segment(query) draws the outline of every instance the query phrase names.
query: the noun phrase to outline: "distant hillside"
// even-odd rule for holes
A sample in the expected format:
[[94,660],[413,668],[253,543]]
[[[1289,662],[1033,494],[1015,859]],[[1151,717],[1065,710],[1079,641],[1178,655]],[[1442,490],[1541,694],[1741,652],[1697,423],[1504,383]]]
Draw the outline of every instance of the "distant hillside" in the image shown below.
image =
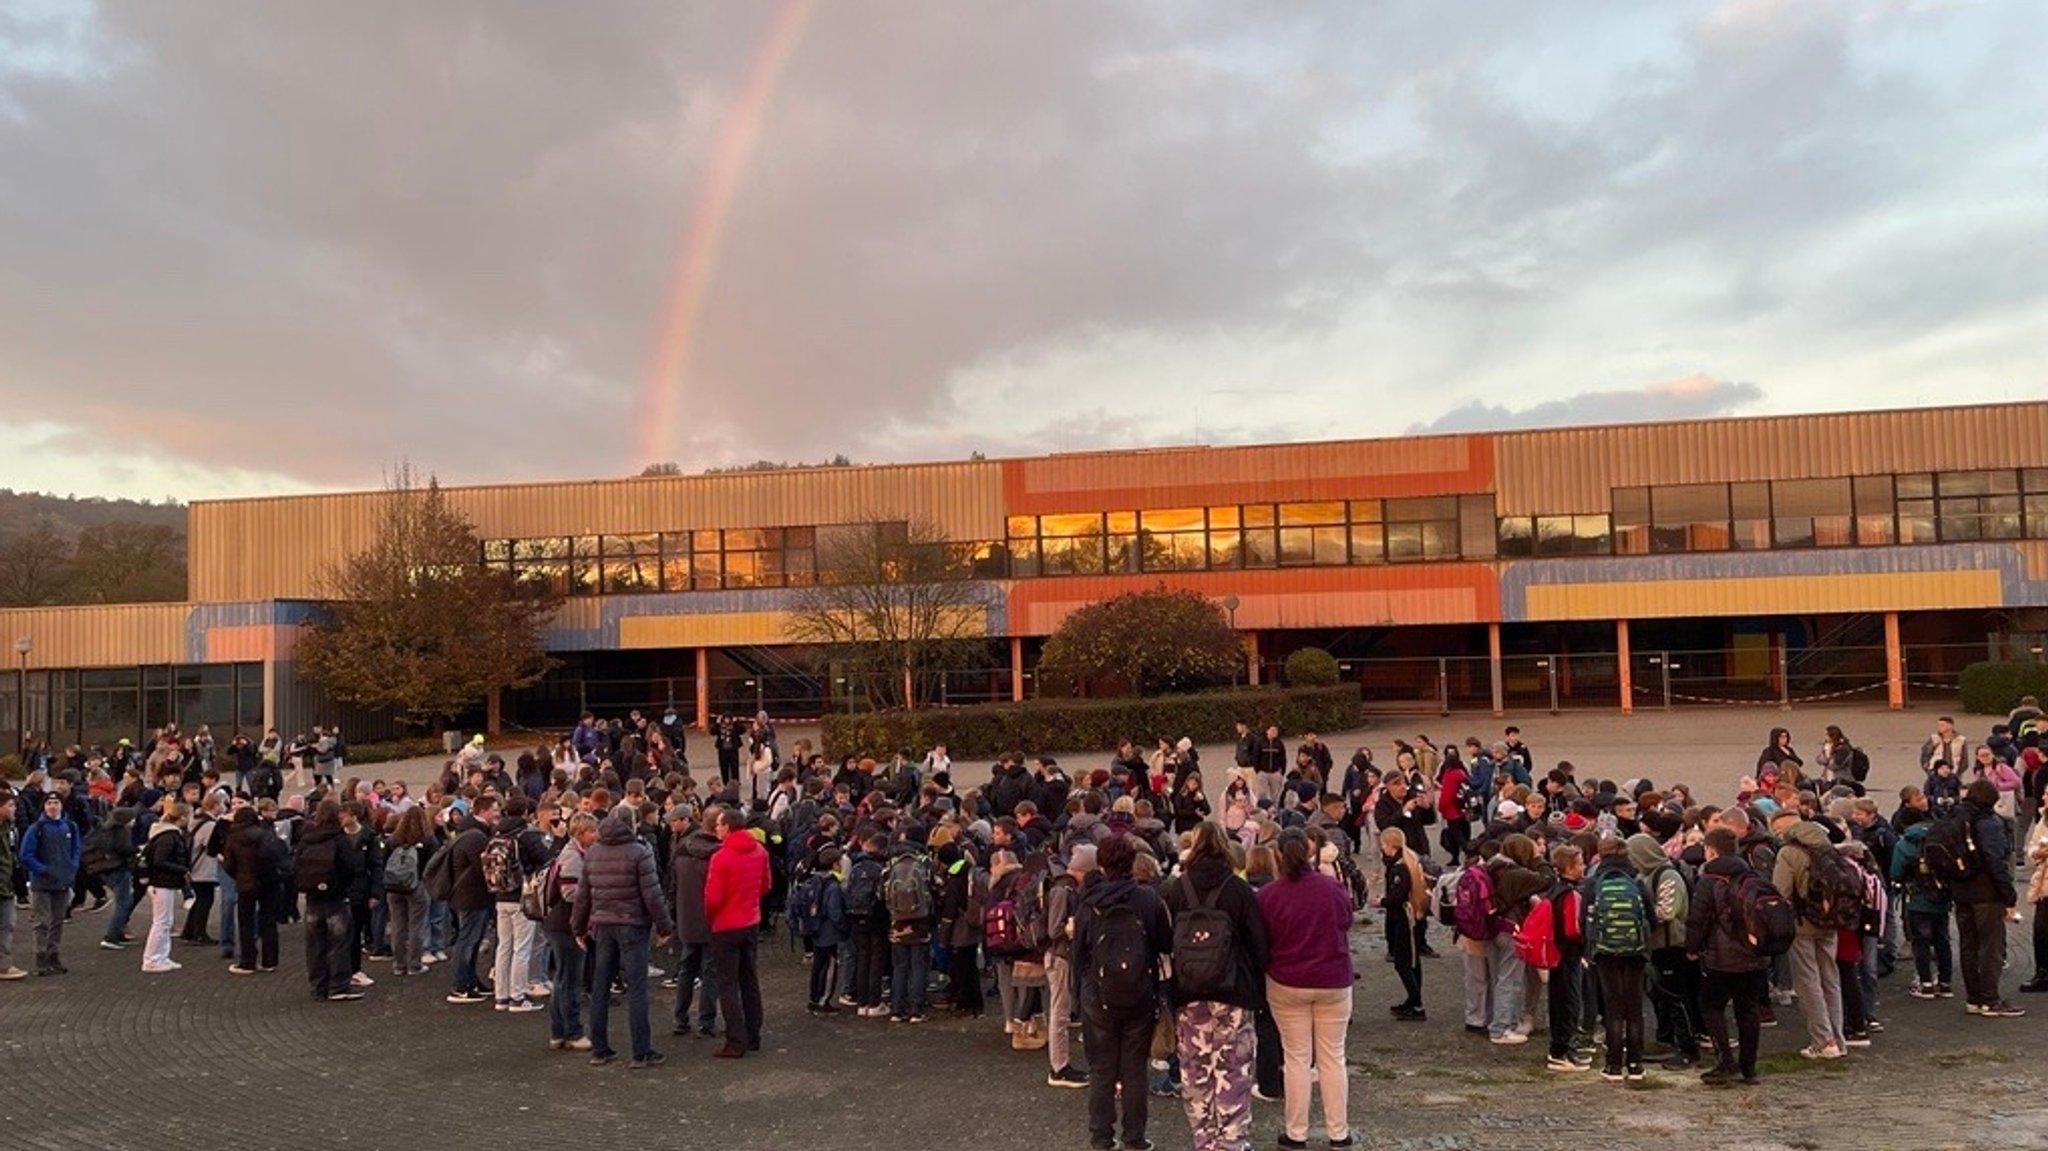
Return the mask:
[[0,606],[173,601],[186,598],[186,508],[180,504],[65,497],[0,489]]

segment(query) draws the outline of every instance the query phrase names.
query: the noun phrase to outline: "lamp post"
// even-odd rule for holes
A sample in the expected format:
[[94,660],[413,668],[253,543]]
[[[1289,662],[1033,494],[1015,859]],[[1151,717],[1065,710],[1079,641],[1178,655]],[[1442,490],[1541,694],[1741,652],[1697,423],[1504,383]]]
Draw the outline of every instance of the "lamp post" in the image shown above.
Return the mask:
[[[1240,599],[1233,594],[1224,596],[1220,603],[1225,608],[1231,629],[1236,636],[1235,612],[1240,605]],[[1237,669],[1233,667],[1232,688],[1238,684]],[[1236,662],[1242,664],[1242,660]],[[1240,636],[1240,644],[1242,640]]]
[[[33,649],[32,637],[22,636],[15,641],[15,648],[18,658],[17,727],[18,739],[25,754],[28,733],[26,725],[26,666],[29,656]],[[27,765],[24,758],[24,769]]]

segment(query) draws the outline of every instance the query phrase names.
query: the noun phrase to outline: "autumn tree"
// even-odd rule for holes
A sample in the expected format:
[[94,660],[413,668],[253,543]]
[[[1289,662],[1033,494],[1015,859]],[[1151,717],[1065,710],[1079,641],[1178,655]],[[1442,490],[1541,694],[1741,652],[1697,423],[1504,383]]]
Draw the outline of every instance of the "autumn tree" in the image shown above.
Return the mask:
[[41,606],[61,602],[68,581],[73,547],[50,517],[39,517],[31,527],[8,536],[0,545],[0,604],[11,606]]
[[90,526],[81,531],[72,552],[66,584],[65,602],[84,604],[104,604],[177,601],[187,597],[186,563],[183,536],[168,526],[118,521]]
[[304,635],[296,651],[301,671],[338,701],[373,709],[397,711],[407,722],[422,726],[442,724],[500,689],[524,687],[537,681],[555,663],[546,654],[542,630],[560,602],[547,587],[518,580],[511,571],[483,565],[480,541],[467,518],[451,506],[431,476],[422,487],[410,468],[401,468],[386,492],[374,540],[367,549],[329,567],[317,578],[328,618]]
[[995,592],[977,573],[973,547],[951,541],[940,527],[929,522],[877,516],[865,522],[817,530],[817,582],[795,590],[785,630],[790,641],[818,645],[845,672],[852,692],[872,708],[917,707],[937,697],[942,674],[986,655],[987,618]]
[[1229,682],[1243,656],[1240,641],[1220,606],[1194,591],[1160,588],[1124,593],[1071,612],[1046,642],[1041,657],[1040,674],[1081,691],[1123,688],[1140,695],[1189,690]]

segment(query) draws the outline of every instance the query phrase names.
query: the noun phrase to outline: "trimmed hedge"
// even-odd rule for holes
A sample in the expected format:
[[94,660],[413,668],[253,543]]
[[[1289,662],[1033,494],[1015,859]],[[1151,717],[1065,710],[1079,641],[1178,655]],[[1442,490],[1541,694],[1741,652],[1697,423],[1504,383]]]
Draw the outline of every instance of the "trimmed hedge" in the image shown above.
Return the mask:
[[2048,663],[2028,661],[1975,662],[1964,668],[1959,677],[1960,700],[1964,709],[1973,714],[2005,715],[2016,707],[2021,697],[2029,695],[2048,699]]
[[1005,751],[1112,749],[1122,737],[1148,749],[1156,739],[1188,737],[1198,744],[1234,741],[1234,723],[1274,724],[1290,736],[1304,731],[1335,732],[1364,725],[1361,697],[1354,686],[1327,688],[1251,688],[1178,695],[1097,700],[1044,700],[824,717],[821,741],[832,758],[850,754],[885,759],[903,748],[918,753],[935,743],[945,743],[954,759],[995,756]]

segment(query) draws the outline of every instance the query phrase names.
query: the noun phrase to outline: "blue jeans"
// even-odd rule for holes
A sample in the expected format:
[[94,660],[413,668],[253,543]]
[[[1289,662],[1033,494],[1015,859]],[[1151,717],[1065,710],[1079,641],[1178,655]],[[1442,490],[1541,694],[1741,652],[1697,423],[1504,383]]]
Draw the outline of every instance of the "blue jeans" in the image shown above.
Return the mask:
[[220,924],[217,935],[220,942],[220,954],[222,958],[233,958],[237,955],[235,945],[237,929],[236,910],[239,898],[237,885],[231,876],[220,884]]
[[565,1040],[581,1038],[584,1034],[581,1012],[585,955],[569,932],[547,932],[546,938],[554,959],[552,971],[553,991],[549,1001],[550,1038]]
[[104,875],[104,881],[109,891],[113,904],[107,928],[103,939],[109,942],[119,942],[126,929],[135,906],[134,873],[124,868]]
[[457,926],[455,941],[453,991],[457,993],[479,990],[477,963],[478,952],[485,932],[495,914],[493,908],[488,907],[476,910],[456,912]]
[[925,1014],[928,1006],[928,987],[931,953],[929,942],[921,941],[913,943],[892,943],[891,1002],[892,1015],[899,1017]]
[[450,923],[452,918],[451,909],[445,901],[429,899],[427,916],[426,939],[423,952],[443,953],[448,949],[451,937]]
[[594,934],[594,979],[588,1032],[594,1055],[613,1053],[608,1031],[609,989],[616,978],[625,983],[630,1035],[634,1059],[643,1059],[652,1053],[652,1045],[647,974],[650,947],[649,927],[642,926],[607,926],[596,928]]

